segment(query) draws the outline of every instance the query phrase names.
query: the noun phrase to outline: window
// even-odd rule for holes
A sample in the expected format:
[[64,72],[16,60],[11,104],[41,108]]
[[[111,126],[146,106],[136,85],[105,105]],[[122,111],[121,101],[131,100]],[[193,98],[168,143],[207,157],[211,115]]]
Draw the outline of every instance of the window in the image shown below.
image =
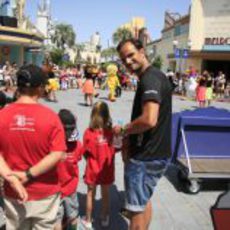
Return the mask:
[[179,36],[183,34],[185,34],[189,32],[189,25],[188,24],[185,24],[181,25],[177,25],[174,30],[174,36]]

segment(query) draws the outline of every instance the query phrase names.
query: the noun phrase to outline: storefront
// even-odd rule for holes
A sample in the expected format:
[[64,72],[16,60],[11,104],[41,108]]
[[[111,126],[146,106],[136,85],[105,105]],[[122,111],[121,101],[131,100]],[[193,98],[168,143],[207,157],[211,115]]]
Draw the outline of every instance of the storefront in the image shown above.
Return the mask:
[[230,79],[230,0],[193,0],[188,15],[176,17],[172,14],[166,12],[165,17],[165,22],[166,22],[162,31],[162,39],[152,42],[152,48],[155,56],[161,56],[163,63],[162,71],[166,71],[168,67],[175,71],[179,71],[183,72],[191,66],[200,72],[207,70],[214,73],[215,76],[220,71],[224,72],[226,76]]
[[18,65],[22,65],[24,63],[32,63],[37,65],[41,65],[43,60],[43,53],[41,48],[43,43],[43,39],[40,35],[31,33],[17,28],[8,27],[4,26],[0,26],[0,64],[2,64],[6,61],[10,61],[12,63],[14,62],[18,64]]

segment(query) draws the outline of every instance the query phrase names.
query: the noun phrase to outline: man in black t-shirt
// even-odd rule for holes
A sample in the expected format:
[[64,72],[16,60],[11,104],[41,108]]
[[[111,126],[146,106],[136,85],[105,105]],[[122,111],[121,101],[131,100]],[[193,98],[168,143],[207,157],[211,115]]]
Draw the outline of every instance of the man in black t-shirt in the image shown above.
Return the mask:
[[118,46],[117,49],[124,64],[129,71],[136,74],[139,79],[138,86],[133,104],[131,122],[124,127],[118,126],[114,126],[114,131],[117,135],[123,133],[125,137],[123,149],[123,159],[125,159],[125,193],[126,203],[125,208],[129,211],[130,223],[130,229],[148,229],[151,219],[152,209],[150,200],[157,183],[164,173],[168,165],[171,154],[170,148],[171,142],[171,98],[172,88],[169,81],[163,73],[150,65],[142,45],[140,41],[133,39],[129,39],[121,42]]

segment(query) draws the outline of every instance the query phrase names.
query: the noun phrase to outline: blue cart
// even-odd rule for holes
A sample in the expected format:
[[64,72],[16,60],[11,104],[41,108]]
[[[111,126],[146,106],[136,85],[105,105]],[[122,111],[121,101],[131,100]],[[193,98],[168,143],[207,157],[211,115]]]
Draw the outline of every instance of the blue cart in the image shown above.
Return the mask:
[[212,108],[198,109],[191,111],[184,111],[173,115],[173,126],[172,130],[173,132],[172,141],[173,160],[179,168],[178,175],[179,179],[185,183],[187,190],[191,193],[197,193],[200,191],[202,179],[209,178],[217,178],[230,179],[230,112],[227,110]]

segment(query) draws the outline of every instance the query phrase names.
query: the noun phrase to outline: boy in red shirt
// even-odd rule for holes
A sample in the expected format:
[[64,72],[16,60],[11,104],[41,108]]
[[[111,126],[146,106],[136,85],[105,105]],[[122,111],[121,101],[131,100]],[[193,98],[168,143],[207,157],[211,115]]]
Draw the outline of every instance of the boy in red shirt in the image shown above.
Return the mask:
[[[30,65],[21,67],[17,74],[17,81],[19,96],[16,102],[11,104],[0,111],[0,175],[7,180],[4,186],[4,201],[6,217],[6,229],[12,229],[23,230],[27,229],[52,230],[54,226],[59,205],[60,199],[59,193],[60,189],[56,167],[57,163],[62,159],[66,148],[63,127],[57,114],[48,108],[38,103],[38,99],[43,95],[46,82],[46,76],[42,69],[33,65]],[[23,203],[18,203],[16,199],[20,198],[25,201],[27,197],[21,193],[15,192],[16,188],[12,189],[11,183],[8,179],[9,177],[19,179],[24,184],[29,200]]]
[[65,156],[59,164],[58,167],[58,174],[61,187],[61,202],[58,213],[57,218],[57,222],[54,230],[59,230],[63,229],[62,223],[65,216],[66,221],[66,225],[70,225],[70,229],[77,229],[78,207],[77,191],[76,191],[79,179],[78,161],[80,161],[82,156],[82,145],[80,141],[79,142],[79,137],[76,124],[76,120],[74,116],[70,111],[66,109],[59,110],[59,116],[63,125],[65,132],[66,141],[67,149]]

